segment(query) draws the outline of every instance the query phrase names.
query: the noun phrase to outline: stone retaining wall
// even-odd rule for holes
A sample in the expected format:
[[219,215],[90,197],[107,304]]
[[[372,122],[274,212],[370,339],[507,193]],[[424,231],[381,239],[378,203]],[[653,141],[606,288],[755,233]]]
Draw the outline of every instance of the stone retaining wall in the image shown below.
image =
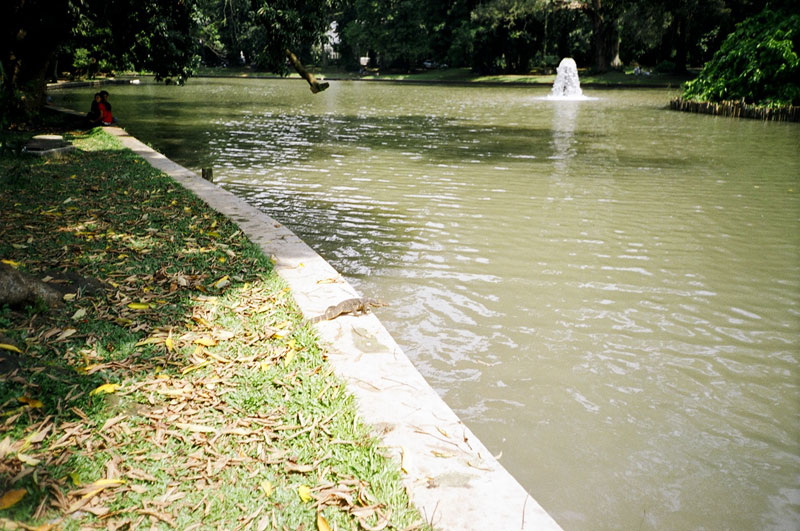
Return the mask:
[[787,106],[772,108],[734,101],[726,101],[718,103],[710,102],[700,102],[676,98],[670,101],[670,108],[675,110],[732,117],[758,119],[767,121],[783,121],[800,122],[800,106]]

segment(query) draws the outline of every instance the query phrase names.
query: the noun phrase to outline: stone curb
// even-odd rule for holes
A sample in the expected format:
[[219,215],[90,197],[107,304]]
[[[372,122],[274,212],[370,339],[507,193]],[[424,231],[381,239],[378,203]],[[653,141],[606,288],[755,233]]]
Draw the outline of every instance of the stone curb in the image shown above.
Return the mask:
[[[413,503],[434,527],[447,530],[556,530],[561,528],[552,518],[500,464],[427,383],[374,314],[357,316],[347,315],[315,325],[328,350],[328,359],[337,375],[347,382],[348,389],[356,398],[360,417],[378,431],[385,445],[402,466],[404,484]],[[231,219],[268,256],[273,258],[276,271],[288,284],[299,307],[306,317],[318,315],[330,306],[357,295],[355,289],[321,257],[287,228],[231,193],[205,180],[150,148],[118,127],[105,127],[105,131],[118,138],[124,145],[204,200],[210,207]]]

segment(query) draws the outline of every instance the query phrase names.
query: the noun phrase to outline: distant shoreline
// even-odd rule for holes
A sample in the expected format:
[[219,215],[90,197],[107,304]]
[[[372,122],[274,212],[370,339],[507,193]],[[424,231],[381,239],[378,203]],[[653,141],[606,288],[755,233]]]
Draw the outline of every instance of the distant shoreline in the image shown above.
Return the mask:
[[[416,84],[438,84],[460,86],[551,86],[555,78],[555,74],[502,75],[475,75],[467,69],[434,70],[408,74],[396,73],[362,75],[338,71],[326,71],[317,68],[314,73],[318,78],[330,81],[394,82]],[[613,71],[604,74],[594,75],[587,73],[581,73],[581,86],[593,88],[656,88],[677,89],[694,76],[690,75],[681,76],[669,74],[636,75],[619,71]],[[255,72],[247,68],[205,68],[192,77],[197,78],[250,79],[280,79],[297,80],[301,79],[296,73],[283,77],[267,72]],[[68,88],[84,86],[94,86],[106,83],[128,83],[133,78],[152,77],[148,74],[126,73],[114,78],[100,78],[92,80],[61,81],[48,84],[48,89]]]

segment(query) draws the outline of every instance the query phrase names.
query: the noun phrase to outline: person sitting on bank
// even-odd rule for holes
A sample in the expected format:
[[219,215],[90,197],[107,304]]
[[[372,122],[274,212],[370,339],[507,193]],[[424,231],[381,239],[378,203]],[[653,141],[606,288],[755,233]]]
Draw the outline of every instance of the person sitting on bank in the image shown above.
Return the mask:
[[91,104],[91,108],[89,113],[87,115],[87,120],[90,125],[100,125],[102,116],[100,109],[102,103],[102,97],[100,93],[96,93]]
[[109,92],[103,90],[99,92],[101,98],[101,102],[105,108],[105,113],[103,117],[103,125],[110,125],[117,122],[117,118],[112,115],[111,109],[111,105],[108,101]]

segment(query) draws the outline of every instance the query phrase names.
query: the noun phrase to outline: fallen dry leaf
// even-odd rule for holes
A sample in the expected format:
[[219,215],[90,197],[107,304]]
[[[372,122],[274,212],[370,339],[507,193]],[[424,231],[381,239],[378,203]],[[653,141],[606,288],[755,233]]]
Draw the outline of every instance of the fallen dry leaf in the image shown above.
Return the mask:
[[331,529],[327,521],[322,515],[321,513],[317,513],[317,518],[316,522],[318,530],[319,531],[331,531]]
[[119,384],[107,383],[98,387],[90,392],[90,395],[104,394],[110,394],[115,392],[122,387]]
[[18,398],[19,402],[26,404],[32,408],[41,408],[43,407],[43,403],[39,400],[30,398],[26,396],[23,396]]
[[297,489],[298,494],[300,498],[303,502],[309,502],[312,498],[310,493],[311,491],[310,487],[304,485],[300,485]]
[[14,489],[16,490],[11,490],[5,493],[0,498],[0,510],[8,509],[13,506],[21,500],[27,493],[26,489]]
[[11,351],[22,354],[22,351],[17,347],[13,345],[4,343],[0,343],[0,349],[5,350]]

